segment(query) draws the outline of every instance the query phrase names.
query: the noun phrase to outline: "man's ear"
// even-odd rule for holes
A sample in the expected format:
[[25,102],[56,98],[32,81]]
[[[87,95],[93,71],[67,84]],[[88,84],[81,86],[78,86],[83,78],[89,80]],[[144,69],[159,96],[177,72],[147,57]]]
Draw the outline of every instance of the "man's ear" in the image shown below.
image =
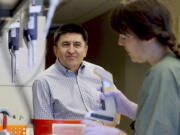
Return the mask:
[[85,46],[86,48],[85,56],[83,57],[86,57],[88,50],[88,44]]
[[57,58],[57,46],[55,44],[53,47],[54,54]]
[[150,47],[152,46],[150,45],[155,45],[153,44],[157,42],[157,39],[153,37],[154,38],[148,39],[150,40],[145,40],[146,43],[145,46]]

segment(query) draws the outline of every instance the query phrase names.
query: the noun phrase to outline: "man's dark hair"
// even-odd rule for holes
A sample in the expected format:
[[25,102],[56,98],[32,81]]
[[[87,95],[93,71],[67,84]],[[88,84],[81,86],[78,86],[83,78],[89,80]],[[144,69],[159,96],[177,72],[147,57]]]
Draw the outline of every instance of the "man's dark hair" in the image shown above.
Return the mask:
[[74,33],[81,34],[83,38],[86,43],[88,42],[88,36],[87,32],[82,26],[75,24],[65,24],[61,25],[55,32],[54,37],[54,45],[57,45],[57,43],[61,35],[63,35],[67,33]]

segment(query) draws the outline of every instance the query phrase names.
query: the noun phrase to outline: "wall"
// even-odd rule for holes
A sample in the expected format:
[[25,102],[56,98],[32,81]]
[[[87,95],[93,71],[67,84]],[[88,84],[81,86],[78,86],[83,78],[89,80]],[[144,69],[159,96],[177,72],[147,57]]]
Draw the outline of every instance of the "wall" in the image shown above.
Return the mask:
[[4,108],[9,110],[10,112],[16,116],[16,119],[9,118],[8,124],[29,124],[32,117],[32,92],[31,88],[33,79],[44,69],[44,64],[45,46],[43,42],[43,34],[39,34],[43,32],[43,31],[45,19],[44,17],[39,17],[38,20],[39,25],[38,32],[38,39],[36,47],[37,52],[36,55],[36,64],[31,68],[28,67],[28,61],[27,63],[28,56],[27,47],[24,43],[23,39],[21,39],[22,43],[22,45],[19,51],[19,55],[17,56],[17,60],[19,64],[19,71],[16,76],[15,78],[16,82],[12,84],[11,77],[11,59],[10,54],[8,48],[8,35],[6,30],[0,38],[0,76],[1,74],[0,81],[0,109]]

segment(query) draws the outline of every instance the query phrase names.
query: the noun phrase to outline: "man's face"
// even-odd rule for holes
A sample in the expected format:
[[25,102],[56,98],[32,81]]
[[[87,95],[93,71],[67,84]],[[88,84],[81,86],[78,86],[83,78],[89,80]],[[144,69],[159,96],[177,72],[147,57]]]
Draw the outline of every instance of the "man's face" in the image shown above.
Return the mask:
[[79,67],[87,53],[88,47],[86,43],[83,39],[82,35],[77,33],[67,33],[62,35],[61,35],[58,41],[56,46],[54,46],[54,52],[56,56],[62,65],[64,65],[64,66],[72,71],[77,71]]

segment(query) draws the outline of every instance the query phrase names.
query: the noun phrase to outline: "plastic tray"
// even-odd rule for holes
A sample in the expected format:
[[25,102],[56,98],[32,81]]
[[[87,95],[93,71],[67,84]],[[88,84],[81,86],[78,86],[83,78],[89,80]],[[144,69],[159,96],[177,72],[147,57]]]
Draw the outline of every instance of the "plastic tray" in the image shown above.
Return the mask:
[[[25,125],[7,125],[7,131],[8,131],[15,134],[16,135],[26,135],[26,130],[27,126]],[[0,131],[2,131],[2,125],[0,125]]]

